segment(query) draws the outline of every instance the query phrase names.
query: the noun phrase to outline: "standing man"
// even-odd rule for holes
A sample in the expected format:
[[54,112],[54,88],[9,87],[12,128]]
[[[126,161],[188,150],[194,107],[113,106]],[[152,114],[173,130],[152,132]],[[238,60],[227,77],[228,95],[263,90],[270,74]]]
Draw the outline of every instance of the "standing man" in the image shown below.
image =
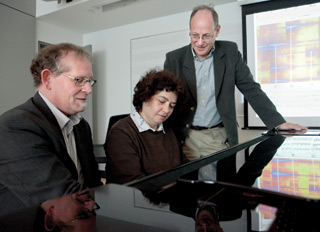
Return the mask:
[[[271,101],[261,89],[259,84],[254,81],[249,69],[242,57],[235,43],[227,41],[215,41],[219,34],[221,26],[219,24],[217,12],[211,7],[203,5],[194,8],[191,14],[190,21],[190,32],[191,44],[173,51],[167,53],[164,68],[181,78],[186,88],[188,95],[188,99],[185,109],[182,113],[173,115],[172,120],[176,135],[183,144],[183,152],[189,160],[194,160],[212,153],[237,144],[238,138],[235,103],[235,85],[239,89],[268,128],[271,129],[278,126],[279,129],[291,129],[300,130],[308,128],[299,125],[286,122]],[[229,170],[217,179],[224,180],[234,177],[235,169],[235,156],[219,161],[222,170]]]
[[38,90],[35,95],[23,104],[12,109],[0,116],[0,215],[4,215],[19,209],[40,204],[45,201],[78,191],[87,187],[93,187],[101,185],[98,168],[93,151],[92,137],[90,125],[78,114],[85,110],[87,97],[92,91],[92,87],[96,82],[93,78],[91,60],[90,55],[80,47],[66,43],[55,45],[50,45],[43,48],[32,62],[30,69],[36,86]]

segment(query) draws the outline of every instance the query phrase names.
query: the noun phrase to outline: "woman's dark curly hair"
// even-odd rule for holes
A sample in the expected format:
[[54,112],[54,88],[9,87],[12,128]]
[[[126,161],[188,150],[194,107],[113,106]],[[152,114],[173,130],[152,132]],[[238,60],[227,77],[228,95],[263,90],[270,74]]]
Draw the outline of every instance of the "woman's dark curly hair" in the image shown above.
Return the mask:
[[176,108],[179,104],[184,98],[185,94],[184,88],[181,80],[173,74],[167,70],[159,71],[152,69],[145,74],[145,75],[141,77],[139,81],[136,85],[134,89],[133,104],[137,112],[141,111],[143,102],[150,100],[153,95],[160,91],[174,92],[177,96]]

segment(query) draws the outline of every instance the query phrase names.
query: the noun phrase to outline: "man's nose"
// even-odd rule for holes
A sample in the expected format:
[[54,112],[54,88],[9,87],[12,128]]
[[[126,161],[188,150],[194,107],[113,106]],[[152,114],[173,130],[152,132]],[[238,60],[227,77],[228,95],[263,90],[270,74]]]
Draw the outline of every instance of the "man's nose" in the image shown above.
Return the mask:
[[205,43],[205,42],[202,36],[200,36],[198,40],[198,44],[200,44],[200,45]]
[[86,92],[87,94],[91,94],[92,92],[92,87],[88,81],[86,84],[85,82],[85,84],[82,88],[82,90]]
[[206,223],[202,223],[201,228],[202,228],[202,232],[207,232],[207,224]]

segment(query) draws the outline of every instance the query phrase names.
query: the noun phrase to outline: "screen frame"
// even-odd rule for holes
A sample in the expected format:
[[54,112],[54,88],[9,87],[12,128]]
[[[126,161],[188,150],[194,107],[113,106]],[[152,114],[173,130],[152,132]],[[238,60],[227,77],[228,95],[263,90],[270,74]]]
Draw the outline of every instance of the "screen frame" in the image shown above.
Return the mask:
[[[242,30],[243,52],[243,57],[246,62],[247,62],[247,48],[247,30],[246,26],[247,22],[246,20],[246,16],[254,13],[258,13],[273,10],[282,9],[290,7],[305,5],[316,3],[319,3],[319,0],[289,0],[291,1],[285,0],[271,0],[269,1],[263,2],[244,5],[243,4],[241,8],[242,12]],[[249,126],[249,105],[248,101],[244,98],[244,127],[241,129],[250,130],[265,130],[268,128],[265,126]],[[319,129],[320,127],[309,127],[307,128],[314,129]]]

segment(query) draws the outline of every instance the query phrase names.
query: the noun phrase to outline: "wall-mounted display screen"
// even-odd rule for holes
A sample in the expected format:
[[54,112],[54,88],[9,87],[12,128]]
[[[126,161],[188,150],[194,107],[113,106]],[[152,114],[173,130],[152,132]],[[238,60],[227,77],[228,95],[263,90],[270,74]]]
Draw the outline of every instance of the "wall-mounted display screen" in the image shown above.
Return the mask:
[[[244,53],[251,71],[256,81],[260,84],[262,89],[269,97],[276,106],[278,111],[284,116],[287,121],[293,122],[312,127],[320,127],[320,42],[319,38],[320,32],[320,3],[307,3],[312,1],[304,1],[272,1],[265,3],[248,5],[243,7],[244,31],[245,38]],[[247,111],[246,124],[247,127],[260,127],[265,125],[249,105]]]

